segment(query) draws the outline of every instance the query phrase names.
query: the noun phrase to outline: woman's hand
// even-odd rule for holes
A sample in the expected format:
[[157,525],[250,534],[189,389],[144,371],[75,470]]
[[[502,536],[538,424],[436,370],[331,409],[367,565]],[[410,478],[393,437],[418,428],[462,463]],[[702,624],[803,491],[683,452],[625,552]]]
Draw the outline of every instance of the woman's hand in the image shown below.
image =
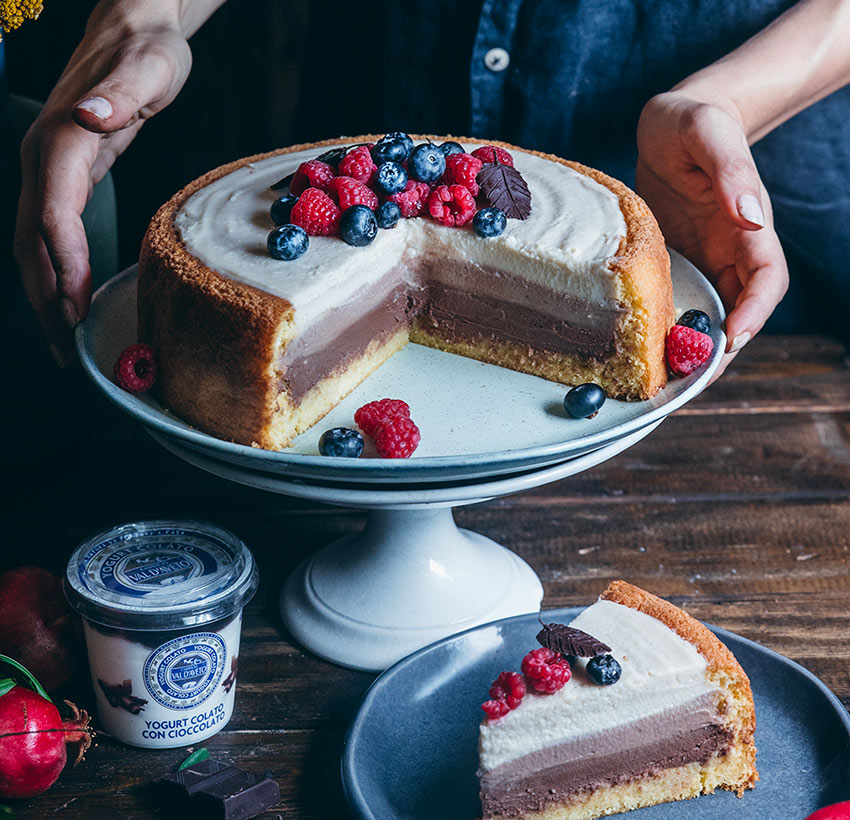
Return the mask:
[[733,108],[728,109],[694,99],[685,92],[676,90],[653,97],[642,111],[637,136],[639,155],[636,172],[636,188],[656,215],[667,243],[691,260],[714,284],[727,310],[726,329],[728,345],[718,376],[733,357],[761,328],[788,288],[788,273],[783,251],[773,226],[770,202],[750,153],[744,128]]
[[83,39],[22,144],[22,188],[15,235],[15,252],[25,290],[56,360],[62,365],[72,354],[71,330],[87,313],[91,292],[88,248],[81,215],[95,183],[101,179],[138,132],[144,120],[168,105],[180,90],[191,68],[191,53],[171,0],[148,3],[118,2],[101,3],[93,12]]

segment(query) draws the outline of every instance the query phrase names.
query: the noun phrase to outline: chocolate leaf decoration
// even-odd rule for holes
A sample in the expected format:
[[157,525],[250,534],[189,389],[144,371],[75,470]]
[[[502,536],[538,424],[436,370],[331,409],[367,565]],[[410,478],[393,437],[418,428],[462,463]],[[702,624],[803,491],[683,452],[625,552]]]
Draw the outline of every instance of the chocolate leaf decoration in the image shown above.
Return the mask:
[[508,218],[527,219],[531,212],[531,194],[527,185],[520,172],[516,168],[500,163],[497,158],[495,163],[485,163],[477,175],[477,180],[481,193],[490,206],[496,207],[503,211]]
[[[336,167],[351,149],[367,143],[361,143],[347,146],[338,146],[328,150],[319,155],[315,159]],[[279,180],[270,186],[270,190],[280,190],[289,187],[294,176],[294,172]]]
[[591,657],[611,652],[611,648],[604,643],[579,629],[556,623],[543,624],[543,628],[536,637],[541,645],[564,656]]
[[315,158],[318,160],[337,167],[339,164],[353,146],[340,146],[331,149],[323,153]]
[[294,177],[294,172],[284,177],[273,184],[270,187],[271,190],[279,190],[284,188],[288,188],[291,182]]

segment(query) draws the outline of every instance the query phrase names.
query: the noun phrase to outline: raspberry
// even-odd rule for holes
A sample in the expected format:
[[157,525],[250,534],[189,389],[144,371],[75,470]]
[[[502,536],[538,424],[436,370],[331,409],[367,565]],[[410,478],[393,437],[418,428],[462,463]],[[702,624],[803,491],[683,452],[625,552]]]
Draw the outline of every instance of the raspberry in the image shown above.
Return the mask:
[[472,193],[464,185],[454,184],[449,186],[441,185],[434,189],[429,200],[429,211],[432,217],[441,224],[448,226],[462,226],[471,221],[475,213],[476,206]]
[[530,686],[537,692],[550,694],[562,688],[571,677],[571,670],[568,661],[557,653],[545,647],[542,647],[531,651],[524,657],[521,666],[523,672]]
[[806,820],[850,820],[850,801],[847,801],[826,806],[820,809],[807,817]]
[[398,204],[401,210],[402,217],[407,218],[417,217],[422,210],[430,195],[431,190],[429,185],[426,183],[409,180],[403,191],[390,195],[388,199]]
[[143,343],[139,343],[127,347],[123,350],[114,364],[113,373],[115,382],[123,389],[133,393],[143,392],[149,389],[154,383],[157,372],[157,364],[153,347]]
[[369,183],[377,169],[376,165],[367,146],[358,146],[350,151],[342,160],[339,165],[339,174],[345,176],[349,176],[365,184]]
[[525,695],[527,690],[526,683],[522,676],[518,672],[503,671],[492,684],[488,694],[494,699],[505,701],[510,709],[515,709],[522,700]]
[[399,416],[410,418],[410,409],[407,403],[399,399],[386,398],[365,404],[355,412],[354,421],[368,436],[373,437],[380,426],[385,420]]
[[308,188],[316,188],[327,191],[332,179],[337,175],[332,165],[318,160],[310,160],[301,164],[296,171],[290,184],[290,191],[297,196],[301,194]]
[[514,163],[512,156],[506,150],[490,145],[474,149],[470,155],[477,157],[484,163],[494,163],[496,155],[500,163],[513,167]]
[[421,437],[419,429],[411,419],[403,416],[396,416],[384,420],[375,432],[373,438],[378,455],[383,458],[409,458],[417,447]]
[[442,180],[445,185],[458,184],[465,186],[474,197],[478,194],[479,188],[476,178],[483,165],[481,159],[470,154],[462,153],[450,154],[446,159],[446,169]]
[[707,361],[713,352],[714,345],[710,336],[687,326],[674,325],[669,331],[666,342],[666,349],[667,361],[671,371],[678,376],[686,376],[692,372]]
[[504,700],[488,700],[482,704],[482,708],[486,713],[488,718],[492,720],[502,717],[510,711],[510,708]]
[[378,206],[379,202],[376,194],[362,182],[348,176],[338,176],[331,181],[329,195],[337,200],[340,211],[344,211],[353,205],[362,204],[374,211]]
[[339,231],[340,210],[327,193],[315,188],[309,188],[301,194],[297,203],[293,206],[290,219],[292,223],[301,227],[310,235],[336,235]]

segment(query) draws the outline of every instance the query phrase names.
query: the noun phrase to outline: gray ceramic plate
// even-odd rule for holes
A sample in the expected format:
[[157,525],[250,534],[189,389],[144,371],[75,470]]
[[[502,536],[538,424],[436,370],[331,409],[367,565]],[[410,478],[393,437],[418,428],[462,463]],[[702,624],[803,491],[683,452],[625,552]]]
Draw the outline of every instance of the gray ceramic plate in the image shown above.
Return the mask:
[[[351,810],[359,820],[472,820],[480,815],[476,778],[478,725],[488,685],[502,670],[513,668],[533,644],[538,628],[537,615],[524,615],[478,627],[425,648],[403,660],[382,674],[368,691],[348,735],[342,761],[343,784]],[[821,806],[850,798],[850,717],[837,697],[806,669],[774,652],[727,631],[711,627],[736,656],[750,678],[754,692],[757,720],[756,740],[761,781],[741,799],[726,791],[691,800],[646,808],[624,815],[635,820],[801,820]],[[546,621],[569,622],[582,609],[546,610]]]
[[[653,399],[642,402],[608,401],[595,419],[568,419],[563,408],[564,387],[549,381],[417,345],[408,345],[374,372],[319,423],[298,437],[287,451],[274,452],[231,443],[203,433],[168,412],[149,394],[131,395],[112,382],[112,366],[121,350],[136,341],[136,271],[134,267],[114,278],[95,294],[89,316],[77,329],[76,341],[83,367],[108,398],[152,430],[178,440],[181,445],[243,467],[305,479],[351,483],[447,481],[486,477],[554,464],[593,451],[668,415],[704,389],[720,360],[726,342],[721,327],[725,313],[715,291],[698,270],[675,252],[670,252],[677,315],[688,308],[701,308],[711,319],[715,352],[707,364],[686,378],[673,380]],[[386,396],[403,398],[411,405],[413,417],[422,431],[422,441],[413,459],[329,458],[318,455],[318,438],[326,428],[353,425],[354,411],[363,403]]]

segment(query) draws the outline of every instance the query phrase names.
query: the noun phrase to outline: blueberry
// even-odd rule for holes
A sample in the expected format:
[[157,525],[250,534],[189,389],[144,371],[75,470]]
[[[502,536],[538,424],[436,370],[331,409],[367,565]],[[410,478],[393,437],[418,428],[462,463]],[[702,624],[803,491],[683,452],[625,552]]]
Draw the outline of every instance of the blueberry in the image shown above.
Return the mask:
[[375,212],[376,221],[379,227],[385,229],[394,228],[401,217],[401,209],[397,203],[390,201],[386,201],[379,206]]
[[309,240],[306,231],[301,227],[286,223],[270,232],[267,239],[267,248],[271,257],[278,260],[289,261],[297,259],[305,253],[309,246]]
[[390,132],[385,135],[384,139],[400,140],[405,144],[406,150],[406,158],[408,157],[414,146],[414,140],[405,132],[398,131],[394,132]]
[[506,227],[507,219],[503,211],[495,207],[487,207],[476,212],[473,218],[473,227],[477,235],[484,238],[494,237],[503,233]]
[[710,332],[711,326],[710,317],[704,312],[696,309],[692,309],[685,312],[676,323],[677,325],[689,327],[706,334]]
[[445,157],[440,148],[432,143],[424,143],[415,147],[411,153],[408,163],[408,175],[416,180],[428,183],[437,181],[445,171],[446,164]]
[[464,148],[458,143],[454,141],[447,141],[442,143],[439,147],[443,154],[447,157],[450,155],[458,153],[466,153]]
[[[412,140],[406,135],[388,134],[380,139],[371,150],[371,154],[376,165],[380,165],[385,162],[390,161],[400,163],[407,159],[412,148]],[[402,132],[395,132],[399,134]]]
[[407,173],[399,162],[387,161],[378,166],[375,178],[377,184],[385,193],[390,194],[396,193],[403,190],[407,184],[408,178]]
[[589,418],[597,413],[606,400],[606,394],[600,386],[592,383],[585,383],[569,390],[564,399],[564,406],[567,413],[574,418]]
[[319,451],[321,455],[328,456],[351,458],[356,458],[361,455],[364,445],[363,437],[358,431],[343,427],[326,430],[319,439]]
[[589,677],[596,683],[600,685],[610,685],[615,683],[620,679],[622,671],[621,667],[617,660],[609,654],[604,654],[595,657],[589,660],[586,666],[586,670]]
[[270,208],[270,215],[275,225],[280,226],[290,222],[292,209],[298,198],[295,194],[287,193],[274,201]]
[[345,209],[340,218],[340,236],[347,244],[358,247],[365,246],[372,242],[377,234],[378,227],[375,215],[372,210],[365,205],[357,204]]

